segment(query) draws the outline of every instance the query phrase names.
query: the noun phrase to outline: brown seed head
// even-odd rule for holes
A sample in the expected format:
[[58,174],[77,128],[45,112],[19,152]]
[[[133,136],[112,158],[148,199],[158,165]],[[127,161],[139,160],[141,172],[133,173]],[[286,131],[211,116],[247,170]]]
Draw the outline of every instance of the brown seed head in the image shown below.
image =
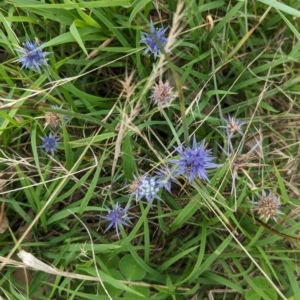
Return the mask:
[[170,86],[169,81],[166,81],[166,83],[163,83],[161,80],[158,85],[156,83],[152,90],[152,93],[150,97],[157,105],[161,106],[165,104],[169,104],[173,97],[174,98],[176,96],[173,92],[173,87]]
[[50,127],[54,128],[58,127],[62,124],[61,123],[60,115],[56,113],[51,112],[47,112],[45,113],[46,125],[52,126]]
[[227,122],[227,128],[231,136],[235,134],[236,133],[241,133],[239,134],[243,135],[242,126],[246,124],[246,122],[242,122],[239,120],[229,116],[229,118]]
[[279,207],[280,209],[280,201],[271,193],[268,194],[270,195],[263,195],[260,197],[260,201],[256,203],[257,207],[254,209],[257,213],[258,214],[260,219],[266,219],[267,222],[270,218],[271,218],[276,221],[276,218],[279,213],[280,215]]
[[232,118],[228,124],[227,127],[231,135],[232,133],[232,135],[235,134],[236,132],[240,132],[241,130],[241,126],[237,123],[236,123],[235,119]]
[[132,181],[132,182],[128,188],[128,192],[131,193],[135,193],[138,189],[140,185],[140,177],[136,177],[138,178],[134,178],[136,179]]

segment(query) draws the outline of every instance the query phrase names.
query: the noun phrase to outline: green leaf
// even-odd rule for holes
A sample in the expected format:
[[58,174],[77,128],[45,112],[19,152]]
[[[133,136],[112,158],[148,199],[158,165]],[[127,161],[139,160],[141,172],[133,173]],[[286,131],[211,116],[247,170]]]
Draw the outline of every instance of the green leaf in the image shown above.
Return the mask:
[[255,277],[253,280],[253,281],[257,286],[258,287],[262,289],[264,289],[268,287],[269,286],[269,282],[268,281],[265,277],[261,276],[257,276],[259,277]]
[[70,31],[73,36],[79,45],[86,55],[88,55],[88,53],[81,38],[81,36],[80,36],[74,21],[72,25],[70,27]]
[[244,0],[239,2],[237,2],[237,4],[228,11],[228,12],[222,19],[214,28],[208,35],[207,39],[208,39],[209,42],[212,38],[216,37],[218,32],[223,29],[226,24],[230,22],[230,21],[238,12],[245,4]]
[[136,16],[136,14],[140,12],[148,3],[152,1],[153,0],[141,0],[139,1],[135,1],[134,7],[130,15],[129,20],[128,19],[129,24],[131,24],[133,20]]
[[269,6],[276,8],[281,11],[286,12],[288,14],[298,17],[300,16],[300,11],[297,10],[285,4],[279,2],[275,0],[259,0],[259,2],[263,3]]
[[[107,285],[106,288],[110,296],[114,299],[122,293],[123,293],[123,290],[119,289],[112,285]],[[114,269],[110,269],[109,271],[111,276],[116,279],[120,280],[124,280],[124,278],[120,272]],[[138,296],[131,293],[131,295],[134,295],[136,297]]]
[[14,0],[10,2],[17,4],[16,5],[16,6],[20,6],[24,8],[32,8],[39,9],[37,8],[50,9],[62,9],[67,10],[74,9],[78,7],[83,8],[90,8],[90,9],[102,7],[107,7],[122,6],[127,7],[131,4],[131,0],[120,0],[102,1],[104,0],[96,1],[88,1],[77,3],[74,2],[58,4],[46,4],[40,1],[26,0]]
[[[131,289],[136,291],[143,295],[143,298],[142,296],[140,297],[141,299],[145,299],[145,297],[149,297],[150,295],[150,291],[148,287],[140,286],[133,286],[129,285],[129,286]],[[127,291],[124,295],[124,298],[132,299],[135,298],[140,298],[136,295],[135,294],[128,292]]]
[[245,299],[248,300],[261,300],[261,298],[255,291],[251,289],[252,290],[248,290],[245,294]]
[[215,95],[236,95],[237,93],[224,90],[210,90],[212,91],[208,91],[206,95],[208,96],[206,97],[210,97],[209,98]]
[[126,134],[122,142],[122,157],[124,174],[126,179],[133,179],[133,173],[134,175],[136,169],[135,165],[135,161],[133,153],[132,146],[131,136],[128,134]]
[[102,281],[111,285],[114,287],[123,291],[128,291],[138,296],[144,296],[130,287],[129,287],[121,281],[114,278],[104,272],[100,270],[99,269],[98,273],[97,275],[96,273],[94,267],[86,268],[82,268],[82,266],[78,266],[77,269],[77,270],[85,272],[93,276],[98,276],[98,274],[99,274]]
[[278,113],[278,111],[268,104],[266,102],[262,101],[259,103],[259,106],[269,111]]
[[280,190],[282,197],[282,201],[285,205],[289,200],[289,196],[287,190],[286,190],[284,182],[280,173],[275,164],[274,163],[274,167],[276,175]]
[[185,223],[186,223],[189,218],[199,209],[194,201],[190,201],[185,207],[181,209],[174,221],[172,222],[170,226],[170,230],[173,231],[179,228]]
[[101,29],[101,26],[91,17],[82,10],[83,9],[77,8],[77,11],[78,13],[86,23],[89,26],[94,27],[100,29]]
[[129,280],[133,280],[131,281],[139,280],[143,279],[146,274],[146,272],[135,260],[131,255],[125,255],[120,261],[119,265],[120,269],[128,281]]
[[276,300],[278,299],[278,295],[277,295],[276,291],[270,288],[271,289],[267,289],[264,291],[272,300]]

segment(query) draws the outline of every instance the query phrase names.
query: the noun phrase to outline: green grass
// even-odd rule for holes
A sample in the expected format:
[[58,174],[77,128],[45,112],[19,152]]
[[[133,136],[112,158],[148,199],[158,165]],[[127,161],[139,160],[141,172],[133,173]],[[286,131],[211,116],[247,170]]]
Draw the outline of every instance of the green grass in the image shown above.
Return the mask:
[[[4,299],[173,299],[242,299],[251,300],[300,299],[299,266],[300,252],[299,243],[299,191],[300,43],[299,25],[300,1],[292,0],[279,2],[274,0],[242,1],[167,0],[159,1],[140,0],[64,1],[11,0],[0,2],[0,180],[1,214],[0,231],[0,296]],[[182,144],[191,145],[193,134],[199,142],[204,139],[221,167],[209,170],[209,182],[197,179],[190,184],[185,176],[180,176],[178,185],[172,185],[172,194],[162,189],[159,194],[163,201],[154,200],[152,207],[143,199],[137,202],[128,189],[135,175],[152,174],[176,155],[175,148]],[[16,60],[20,55],[15,49],[26,41],[41,40],[44,51],[49,51],[48,67],[43,67],[41,74],[22,67]],[[157,28],[169,26],[167,47],[172,50],[154,60],[153,55],[143,55],[145,44],[141,44],[141,32],[149,32],[150,18]],[[52,129],[44,124],[47,112],[68,116],[71,120],[52,130],[61,140],[54,157],[40,148],[40,136],[47,136]],[[281,206],[277,221],[260,218],[250,201],[258,201],[262,191],[271,192],[280,199]],[[120,240],[113,228],[106,231],[108,224],[102,217],[118,201],[123,208],[128,204],[132,224],[120,229]],[[160,108],[149,99],[152,88],[160,81],[169,81],[177,95],[169,107]],[[232,139],[234,154],[228,158],[222,149],[229,150],[228,138],[222,118],[229,115],[247,122],[243,127],[243,135],[237,134]],[[31,255],[22,262],[19,253]],[[50,105],[62,106],[62,110],[54,108]]]

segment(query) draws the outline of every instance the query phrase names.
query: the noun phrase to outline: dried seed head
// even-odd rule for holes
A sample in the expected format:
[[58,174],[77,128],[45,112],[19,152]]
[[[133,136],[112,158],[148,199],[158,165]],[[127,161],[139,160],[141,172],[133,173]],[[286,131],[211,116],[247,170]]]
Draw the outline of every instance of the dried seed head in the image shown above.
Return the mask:
[[280,209],[280,201],[276,196],[271,193],[268,194],[270,195],[266,195],[264,191],[260,197],[260,201],[251,203],[257,205],[255,206],[257,207],[252,210],[256,211],[259,216],[260,219],[266,219],[266,223],[271,217],[274,221],[277,221],[277,215],[281,213],[279,209]]
[[128,188],[128,192],[131,193],[136,193],[138,190],[140,183],[140,177],[136,177],[134,176],[135,178],[129,186]]
[[233,119],[232,117],[231,122],[228,123],[227,127],[231,135],[232,135],[237,132],[240,132],[241,130],[241,126],[237,123],[235,119]]
[[159,106],[161,106],[165,104],[169,104],[172,99],[176,97],[176,94],[172,92],[173,88],[173,87],[170,86],[169,81],[166,81],[166,83],[163,83],[161,80],[158,85],[156,83],[152,90],[152,93],[150,97],[154,102],[156,104]]
[[[46,122],[46,126],[48,125],[54,129],[60,126],[61,126],[61,116],[65,123],[69,121],[70,119],[68,116],[59,114],[58,113],[50,112],[46,112],[45,115]],[[62,109],[62,106],[55,105],[51,105],[51,108],[54,109]]]
[[228,119],[222,118],[223,120],[226,124],[225,126],[219,126],[222,128],[226,128],[229,134],[229,138],[231,138],[234,134],[238,133],[242,135],[243,135],[243,132],[241,127],[246,124],[247,124],[247,122],[243,122],[238,119],[235,119],[233,116],[232,118],[229,114]]
[[60,115],[56,113],[51,112],[47,112],[45,113],[46,125],[48,125],[53,128],[57,128],[57,127],[61,126],[61,122]]

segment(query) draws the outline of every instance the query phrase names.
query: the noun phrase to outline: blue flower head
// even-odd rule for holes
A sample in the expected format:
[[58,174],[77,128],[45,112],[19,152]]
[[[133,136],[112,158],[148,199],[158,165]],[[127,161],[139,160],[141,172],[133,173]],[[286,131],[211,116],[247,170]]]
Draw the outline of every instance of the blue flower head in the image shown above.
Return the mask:
[[[153,53],[155,60],[161,53],[161,49],[162,47],[163,49],[167,42],[167,38],[163,37],[168,27],[165,28],[155,29],[152,20],[150,20],[150,34],[142,32],[143,37],[140,42],[141,43],[145,43],[147,47],[143,54],[145,54],[149,52]],[[171,51],[169,51],[165,49],[165,51],[169,52]]]
[[220,165],[213,163],[214,157],[211,156],[211,149],[205,150],[205,141],[204,139],[200,145],[201,146],[197,146],[195,135],[193,139],[193,144],[192,148],[186,147],[180,147],[176,149],[181,158],[174,160],[169,161],[174,164],[179,166],[178,170],[174,174],[175,177],[185,174],[187,175],[189,182],[193,182],[196,176],[202,179],[209,181],[207,174],[207,169],[213,168],[220,167]]
[[160,180],[155,177],[150,177],[146,175],[136,178],[134,175],[135,179],[130,186],[129,190],[131,191],[132,195],[136,195],[136,200],[138,201],[145,197],[147,201],[150,205],[152,205],[153,199],[157,199],[161,201],[163,200],[157,195],[157,194],[163,185],[160,181]]
[[59,144],[59,138],[55,138],[55,136],[50,132],[49,136],[47,137],[42,137],[40,136],[41,141],[42,139],[43,144],[40,146],[37,147],[42,148],[47,152],[51,152],[52,155],[54,155],[54,151],[55,153],[57,147]]
[[122,227],[123,229],[123,225],[128,226],[130,225],[130,219],[132,219],[132,217],[128,217],[127,214],[127,212],[129,208],[129,206],[126,206],[125,209],[122,209],[119,204],[118,201],[113,208],[112,210],[111,210],[107,208],[108,212],[109,212],[107,216],[102,216],[102,218],[110,222],[108,226],[105,231],[105,232],[114,226],[118,237],[119,239],[119,227]]
[[42,65],[47,66],[46,58],[45,57],[51,52],[43,52],[42,50],[38,49],[40,45],[39,45],[38,41],[34,41],[32,44],[27,38],[26,41],[23,45],[25,47],[20,47],[15,50],[19,52],[23,55],[21,57],[16,60],[21,63],[22,63],[22,68],[26,67],[30,69],[31,70],[35,70],[40,73],[41,73],[40,65],[41,66]]

